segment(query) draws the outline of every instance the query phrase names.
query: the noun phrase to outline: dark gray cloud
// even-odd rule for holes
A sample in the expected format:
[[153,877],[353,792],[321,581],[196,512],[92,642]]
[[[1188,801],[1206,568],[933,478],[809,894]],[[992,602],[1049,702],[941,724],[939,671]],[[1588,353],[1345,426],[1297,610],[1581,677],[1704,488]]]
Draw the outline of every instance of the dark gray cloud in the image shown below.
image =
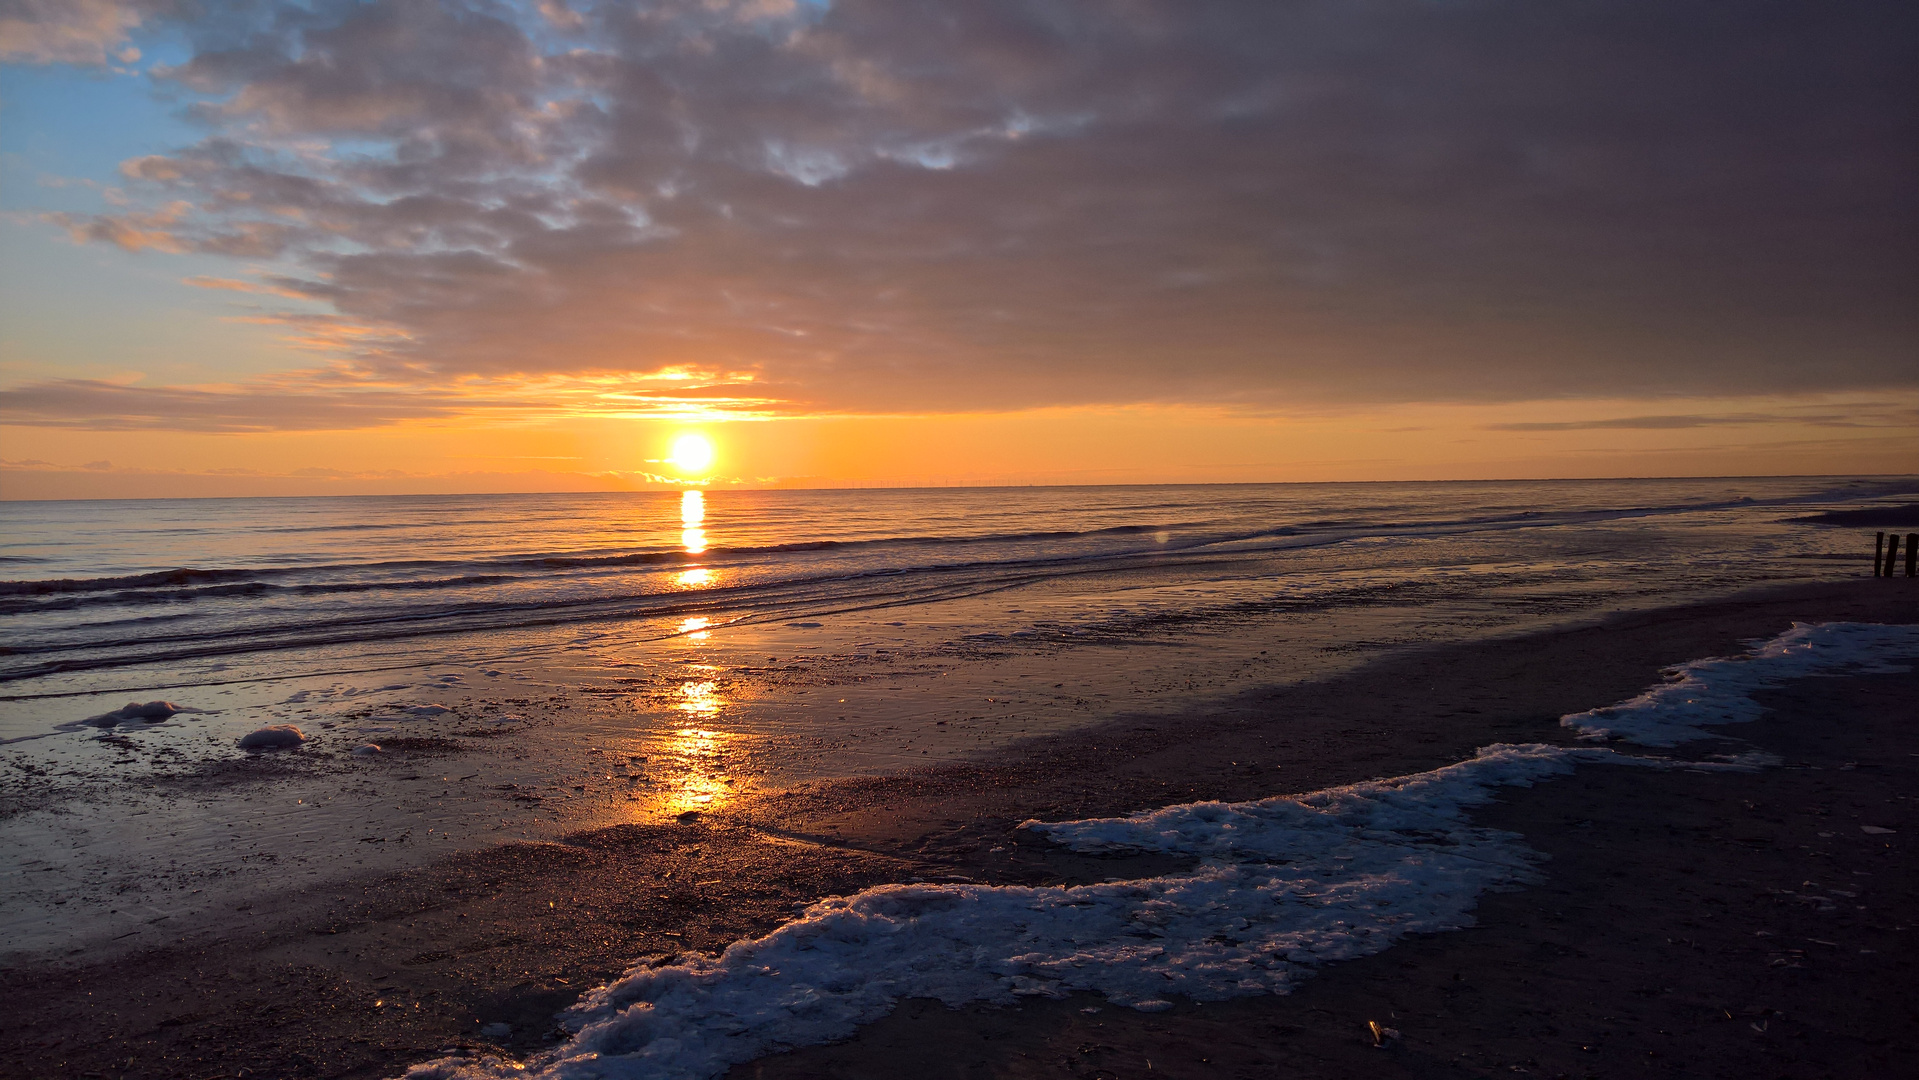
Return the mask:
[[517,6],[483,0],[323,1],[203,7],[194,58],[168,73],[213,130],[201,144],[124,167],[149,204],[120,217],[62,221],[81,238],[291,260],[308,271],[273,286],[330,302],[343,322],[386,329],[355,348],[356,370],[425,384],[456,378],[691,367],[756,374],[805,409],[958,409],[1151,400],[1273,405],[1296,401],[1510,400],[1565,395],[1743,394],[1912,385],[1919,370],[1919,10],[1902,3],[1447,2],[969,2],[717,0]]

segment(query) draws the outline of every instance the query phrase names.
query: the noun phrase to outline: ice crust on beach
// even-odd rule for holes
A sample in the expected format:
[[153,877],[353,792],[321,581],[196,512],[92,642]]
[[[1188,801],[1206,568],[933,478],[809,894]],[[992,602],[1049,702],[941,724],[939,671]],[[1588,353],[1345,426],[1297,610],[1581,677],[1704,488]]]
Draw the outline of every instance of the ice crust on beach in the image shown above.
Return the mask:
[[[1590,762],[1705,771],[1749,771],[1764,765],[1763,754],[1705,762],[1628,755],[1599,747],[1501,744],[1483,748],[1472,759],[1417,774],[1250,802],[1182,804],[1132,816],[1022,825],[1076,852],[1186,855],[1198,861],[1192,871],[1094,885],[1046,888],[960,884],[889,885],[819,902],[765,937],[734,943],[717,957],[694,956],[659,966],[636,966],[562,1015],[574,1039],[523,1064],[494,1057],[441,1059],[409,1069],[408,1080],[706,1078],[778,1050],[842,1039],[910,997],[933,997],[951,1006],[1090,990],[1119,1005],[1150,1011],[1169,1007],[1172,996],[1202,1001],[1287,991],[1318,964],[1375,954],[1406,934],[1464,927],[1481,893],[1530,881],[1538,859],[1518,834],[1472,825],[1466,814],[1505,786],[1530,786]],[[1750,692],[1806,675],[1899,670],[1892,662],[1919,651],[1916,627],[1798,625],[1743,657],[1703,660],[1675,669],[1675,681],[1617,706],[1563,718],[1565,725],[1665,745],[1706,735],[1697,725],[1755,718]]]
[[[889,1012],[901,997],[933,997],[950,1005],[1091,990],[1120,1005],[1150,1010],[1167,1007],[1173,995],[1204,1001],[1285,991],[1316,964],[1375,953],[1405,934],[1462,927],[1480,892],[1528,880],[1535,858],[1512,833],[1472,826],[1463,815],[1502,785],[1524,785],[1571,770],[1575,758],[1607,752],[1540,745],[1496,745],[1471,760],[1427,773],[1248,804],[1196,803],[1132,817],[1025,826],[1078,850],[1178,853],[1202,859],[1192,872],[1085,886],[890,885],[820,902],[766,937],[735,943],[718,957],[697,956],[656,968],[636,967],[620,980],[589,994],[564,1017],[575,1039],[529,1068],[536,1077],[707,1077],[780,1048],[832,1041]],[[530,1075],[507,1062],[449,1059],[414,1068],[414,1080]]]
[[1750,695],[1804,676],[1904,672],[1919,653],[1919,626],[1852,623],[1794,624],[1791,629],[1757,646],[1743,656],[1700,659],[1668,670],[1672,680],[1623,703],[1563,717],[1560,723],[1590,740],[1620,739],[1641,745],[1665,747],[1710,735],[1703,726],[1755,721],[1764,710]]

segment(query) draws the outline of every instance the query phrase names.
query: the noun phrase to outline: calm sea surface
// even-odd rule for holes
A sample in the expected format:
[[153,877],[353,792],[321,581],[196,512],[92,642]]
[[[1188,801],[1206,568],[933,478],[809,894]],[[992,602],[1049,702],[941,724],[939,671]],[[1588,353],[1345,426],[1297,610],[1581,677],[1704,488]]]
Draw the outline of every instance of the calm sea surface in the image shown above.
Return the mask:
[[433,637],[594,623],[628,623],[664,634],[736,621],[793,620],[856,609],[911,608],[998,590],[1066,581],[1086,584],[1079,610],[1054,610],[1051,630],[1113,619],[1113,599],[1144,581],[1210,583],[1215,587],[1153,596],[1154,618],[1202,618],[1215,609],[1328,591],[1468,578],[1487,588],[1530,580],[1636,592],[1663,579],[1725,583],[1836,572],[1835,558],[1865,558],[1851,532],[1785,521],[1814,511],[1872,505],[1914,490],[1911,481],[1837,478],[807,491],[41,502],[0,505],[0,685],[18,693],[46,677],[165,664],[171,683],[241,657],[300,666],[318,649],[337,659],[378,642],[431,651]]

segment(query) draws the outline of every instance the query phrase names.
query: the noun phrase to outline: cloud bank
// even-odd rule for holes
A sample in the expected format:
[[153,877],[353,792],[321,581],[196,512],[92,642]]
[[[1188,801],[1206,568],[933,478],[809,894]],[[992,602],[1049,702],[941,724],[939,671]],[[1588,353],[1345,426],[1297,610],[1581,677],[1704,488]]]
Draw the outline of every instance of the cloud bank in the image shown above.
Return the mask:
[[[395,388],[417,412],[470,381],[540,380],[688,368],[750,378],[795,410],[948,411],[1153,401],[1237,405],[1781,393],[1914,385],[1919,322],[1919,10],[1902,3],[1679,5],[1648,0],[1395,2],[749,0],[246,2],[206,2],[164,23],[191,43],[191,58],[153,73],[208,129],[202,142],[121,166],[134,207],[56,220],[78,240],[149,252],[192,251],[292,266],[254,291],[326,304],[308,339],[368,386]],[[55,6],[10,0],[5,46],[26,59],[92,61],[145,15],[106,0]],[[90,423],[117,390],[53,383],[14,391],[4,407],[37,423]],[[194,394],[137,405],[126,416],[209,416],[219,407]],[[324,399],[259,413],[299,427],[335,407]]]

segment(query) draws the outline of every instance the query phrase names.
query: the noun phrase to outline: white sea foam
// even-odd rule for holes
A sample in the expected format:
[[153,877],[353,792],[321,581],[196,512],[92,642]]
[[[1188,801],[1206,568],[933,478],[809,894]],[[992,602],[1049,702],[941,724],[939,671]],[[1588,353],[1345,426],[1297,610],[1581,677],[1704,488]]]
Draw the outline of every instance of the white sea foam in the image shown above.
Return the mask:
[[[576,1034],[567,1044],[522,1064],[493,1057],[441,1059],[409,1070],[412,1080],[480,1080],[484,1078],[706,1078],[779,1049],[842,1039],[907,997],[934,997],[950,1005],[1089,990],[1137,1010],[1165,1009],[1175,995],[1201,1001],[1282,992],[1321,963],[1369,955],[1407,934],[1463,927],[1483,891],[1528,882],[1539,857],[1513,833],[1471,825],[1466,814],[1503,786],[1529,786],[1588,761],[1703,770],[1753,770],[1764,760],[1754,755],[1706,763],[1629,756],[1600,748],[1502,744],[1484,748],[1472,759],[1424,773],[1245,803],[1196,802],[1127,817],[1022,825],[1078,852],[1179,854],[1197,860],[1191,871],[1095,885],[1045,888],[950,884],[889,885],[817,903],[766,937],[733,943],[722,955],[629,970],[623,978],[586,995],[562,1020]],[[1830,625],[1798,626],[1742,658],[1686,665],[1673,685],[1564,722],[1605,714],[1608,731],[1644,734],[1656,746],[1700,735],[1696,725],[1749,717],[1748,692],[1798,676],[1842,670],[1878,671],[1919,641],[1913,629]],[[1684,685],[1693,698],[1676,700],[1670,692]]]
[[1589,739],[1620,739],[1647,746],[1667,746],[1708,736],[1703,726],[1748,722],[1759,718],[1763,708],[1751,698],[1752,693],[1807,676],[1907,671],[1919,650],[1919,626],[1848,623],[1797,624],[1742,656],[1703,659],[1668,669],[1671,681],[1620,704],[1562,717],[1561,723]]

